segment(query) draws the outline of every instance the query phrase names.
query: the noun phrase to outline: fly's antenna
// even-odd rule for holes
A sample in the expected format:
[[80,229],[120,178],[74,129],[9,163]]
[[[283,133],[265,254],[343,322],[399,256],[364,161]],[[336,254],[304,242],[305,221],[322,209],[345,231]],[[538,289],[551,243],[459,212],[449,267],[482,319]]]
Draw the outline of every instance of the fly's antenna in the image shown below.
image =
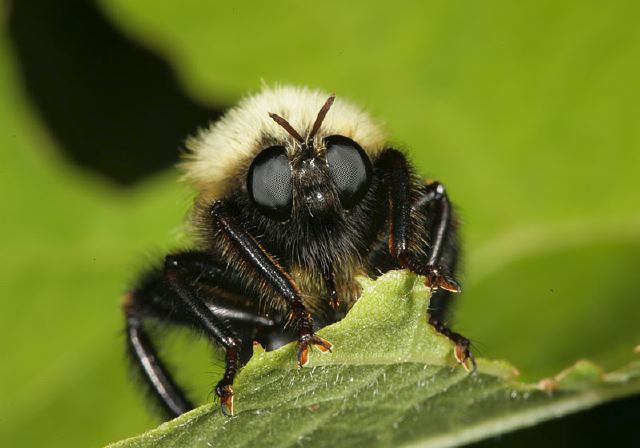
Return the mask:
[[269,113],[269,115],[273,120],[290,134],[296,140],[303,145],[305,144],[305,141],[295,129],[291,125],[287,120],[280,116],[274,113]]
[[307,138],[307,143],[312,142],[314,138],[326,116],[328,112],[335,100],[335,94],[331,94],[322,107],[319,112],[314,123],[310,133]]
[[306,157],[313,155],[313,140],[321,126],[327,114],[335,100],[335,94],[331,94],[325,102],[318,113],[311,130],[306,139],[306,140],[298,133],[288,121],[276,113],[269,113],[269,116],[289,134],[299,142]]

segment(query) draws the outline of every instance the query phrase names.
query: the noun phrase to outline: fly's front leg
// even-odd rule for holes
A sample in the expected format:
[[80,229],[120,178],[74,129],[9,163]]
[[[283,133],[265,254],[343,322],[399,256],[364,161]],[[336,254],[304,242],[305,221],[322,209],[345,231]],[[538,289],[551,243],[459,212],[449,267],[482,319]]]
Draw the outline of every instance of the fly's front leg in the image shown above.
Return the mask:
[[[387,149],[378,160],[379,166],[388,172],[388,196],[390,212],[390,227],[389,250],[392,256],[398,260],[402,266],[426,277],[427,286],[433,290],[442,289],[453,292],[460,292],[460,286],[452,277],[448,267],[440,264],[443,246],[452,223],[451,216],[451,207],[443,186],[438,183],[429,184],[424,192],[419,191],[414,185],[405,156],[397,150]],[[418,252],[411,244],[418,244],[411,240],[411,236],[417,234],[415,217],[411,215],[432,204],[438,204],[433,227],[430,232],[429,238],[430,254],[426,263],[417,256]]]
[[457,256],[449,256],[451,250],[446,250],[445,246],[454,236],[454,225],[452,214],[452,208],[444,187],[440,182],[429,182],[424,188],[420,197],[414,204],[413,208],[422,211],[432,217],[429,230],[430,254],[425,268],[427,280],[427,285],[435,290],[440,289],[456,293],[461,291],[459,284],[452,278]]
[[235,217],[236,213],[228,206],[218,200],[210,209],[210,213],[227,247],[238,255],[242,262],[256,274],[262,277],[272,292],[282,297],[288,305],[290,310],[290,320],[298,335],[298,342],[297,359],[300,367],[307,365],[309,361],[309,346],[314,346],[324,353],[331,351],[333,345],[316,335],[313,330],[313,320],[311,315],[303,304],[300,291],[289,276],[274,258],[257,242],[255,238],[240,225]]
[[[457,259],[457,250],[446,249],[454,236],[454,223],[452,215],[452,208],[442,184],[434,182],[424,186],[417,186],[413,179],[405,157],[400,151],[389,149],[383,152],[377,161],[377,166],[386,172],[390,216],[389,245],[390,254],[404,267],[426,278],[425,283],[432,291],[433,295],[450,292],[458,293],[461,289],[458,283],[453,279],[452,274]],[[458,362],[468,370],[475,370],[475,362],[469,348],[470,344],[469,340],[450,330],[438,317],[431,315],[429,322],[436,330],[450,339],[456,344],[455,355]],[[422,229],[429,246],[429,254],[427,260],[423,260],[416,245],[421,243],[417,236],[422,231],[418,227],[424,224],[425,220],[430,224],[428,229]]]

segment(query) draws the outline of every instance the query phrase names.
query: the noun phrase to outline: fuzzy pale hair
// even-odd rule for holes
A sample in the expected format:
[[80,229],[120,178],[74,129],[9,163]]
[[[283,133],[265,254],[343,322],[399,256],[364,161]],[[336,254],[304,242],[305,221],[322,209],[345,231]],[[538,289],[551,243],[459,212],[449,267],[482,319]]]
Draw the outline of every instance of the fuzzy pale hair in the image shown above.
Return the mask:
[[[290,154],[296,150],[297,144],[286,131],[268,116],[272,112],[284,117],[304,138],[310,130],[320,109],[330,95],[317,90],[286,86],[265,89],[256,95],[245,98],[234,108],[228,111],[221,119],[188,140],[186,145],[188,150],[185,160],[182,165],[185,173],[184,178],[193,185],[200,194],[212,199],[222,198],[228,185],[233,182],[239,168],[245,165],[259,153],[265,140],[273,140],[281,142]],[[385,136],[379,125],[361,109],[344,100],[337,98],[327,115],[317,135],[320,138],[331,135],[342,135],[356,141],[370,156],[384,149]]]

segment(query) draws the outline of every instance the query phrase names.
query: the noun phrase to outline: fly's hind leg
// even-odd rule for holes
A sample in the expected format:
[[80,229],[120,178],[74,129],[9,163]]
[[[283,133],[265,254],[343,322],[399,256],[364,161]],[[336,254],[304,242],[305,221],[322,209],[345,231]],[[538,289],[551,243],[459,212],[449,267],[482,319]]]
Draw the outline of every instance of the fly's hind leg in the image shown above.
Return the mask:
[[[458,333],[451,330],[444,322],[439,319],[437,315],[431,314],[431,306],[429,312],[429,324],[433,326],[435,330],[449,339],[455,344],[454,354],[459,364],[463,366],[465,370],[472,372],[476,372],[477,365],[474,357],[470,349],[470,340]],[[438,294],[442,294],[441,290],[432,295],[432,301]]]
[[133,364],[139,372],[142,379],[148,387],[150,392],[155,398],[164,416],[168,419],[174,418],[194,408],[192,404],[181,387],[175,382],[171,374],[162,360],[143,326],[143,322],[147,317],[143,311],[136,306],[136,302],[139,296],[134,292],[125,294],[123,298],[123,309],[125,316],[125,327],[127,342],[127,351]]
[[[453,215],[453,209],[443,185],[438,182],[432,182],[425,185],[418,185],[403,154],[395,149],[387,149],[381,153],[375,165],[386,173],[389,207],[389,253],[401,266],[426,277],[426,285],[432,290],[432,298],[429,310],[429,322],[439,332],[454,342],[456,360],[468,370],[475,370],[476,363],[469,348],[470,344],[469,340],[449,329],[444,323],[446,313],[451,293],[458,293],[461,289],[458,283],[453,277],[457,264],[458,253],[457,232],[457,223]],[[426,260],[419,249],[420,239],[426,240],[428,247],[428,256]]]
[[430,182],[422,187],[422,194],[413,206],[422,211],[426,218],[426,223],[430,245],[430,251],[428,266],[432,266],[431,271],[436,273],[436,278],[428,278],[427,283],[431,285],[438,284],[437,275],[444,276],[444,282],[454,287],[432,288],[432,295],[429,308],[429,323],[438,331],[456,344],[454,353],[457,360],[467,371],[475,371],[477,367],[475,360],[471,352],[469,339],[456,332],[452,331],[446,324],[446,318],[453,299],[453,294],[460,291],[460,287],[450,276],[456,271],[458,259],[458,247],[457,224],[444,186],[438,182]]
[[206,301],[200,296],[204,285],[228,291],[232,294],[242,293],[238,280],[223,265],[217,264],[210,255],[198,252],[186,252],[166,257],[164,269],[152,272],[131,292],[125,295],[124,308],[128,350],[143,379],[167,416],[171,418],[190,410],[193,406],[159,357],[157,351],[143,326],[144,320],[151,318],[171,324],[187,326],[204,334],[225,348],[225,373],[214,390],[220,400],[223,413],[233,416],[233,380],[242,362],[250,357],[253,334],[262,328],[275,326],[274,322],[258,314],[250,308],[214,301],[215,297],[209,297]]

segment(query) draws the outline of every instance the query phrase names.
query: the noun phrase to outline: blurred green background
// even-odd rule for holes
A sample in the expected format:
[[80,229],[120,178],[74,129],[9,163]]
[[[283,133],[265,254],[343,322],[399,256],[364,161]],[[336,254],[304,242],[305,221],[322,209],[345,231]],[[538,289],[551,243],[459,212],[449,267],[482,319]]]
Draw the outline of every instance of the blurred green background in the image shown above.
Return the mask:
[[[444,181],[463,218],[465,247],[464,290],[457,307],[455,327],[473,340],[481,356],[507,359],[520,368],[525,380],[539,380],[586,356],[611,370],[634,358],[633,348],[640,343],[640,277],[636,272],[640,264],[640,129],[637,110],[640,103],[640,9],[635,2],[546,1],[523,3],[446,1],[373,3],[367,2],[163,2],[118,0],[49,2],[39,0],[1,1],[2,39],[0,45],[0,348],[0,446],[101,446],[157,425],[127,375],[118,298],[139,269],[168,250],[186,244],[180,227],[192,196],[173,168],[182,139],[264,82],[315,86],[362,104],[385,123],[394,143],[407,149],[422,174]],[[562,441],[563,432],[587,441],[611,431],[620,434],[640,422],[640,400],[634,398],[565,420],[563,429],[552,423],[503,438],[502,444]],[[206,347],[196,343],[188,358],[201,357],[185,372],[204,401],[218,369],[208,363]]]

